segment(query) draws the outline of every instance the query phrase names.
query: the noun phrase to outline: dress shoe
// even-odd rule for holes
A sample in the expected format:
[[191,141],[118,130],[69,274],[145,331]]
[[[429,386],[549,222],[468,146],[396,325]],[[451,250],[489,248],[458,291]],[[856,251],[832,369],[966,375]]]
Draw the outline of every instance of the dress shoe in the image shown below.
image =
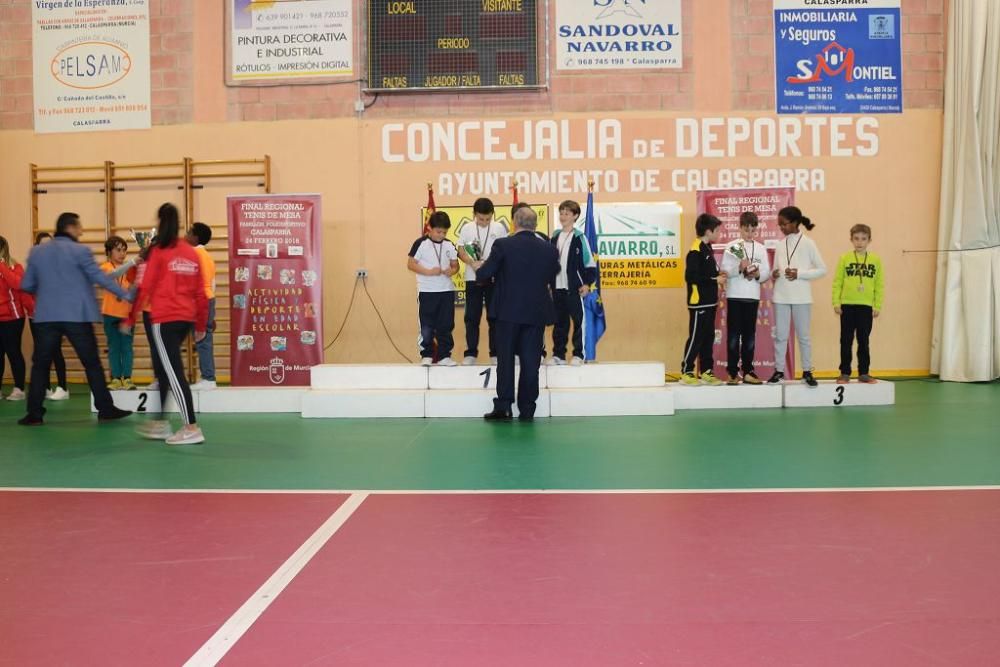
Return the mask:
[[98,422],[109,422],[122,419],[131,415],[133,411],[123,410],[116,407],[110,411],[103,413],[99,413],[98,418]]
[[487,421],[512,421],[512,414],[509,410],[495,409],[493,411],[484,415],[484,419]]

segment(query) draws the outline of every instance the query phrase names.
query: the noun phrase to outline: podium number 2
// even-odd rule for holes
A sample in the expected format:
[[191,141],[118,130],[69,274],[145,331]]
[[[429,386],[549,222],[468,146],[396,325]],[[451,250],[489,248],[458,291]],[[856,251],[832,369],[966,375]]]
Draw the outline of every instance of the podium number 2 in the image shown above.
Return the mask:
[[141,413],[146,411],[146,405],[148,398],[147,394],[144,392],[139,394],[138,399],[139,399],[138,404],[136,411]]
[[479,374],[481,376],[485,376],[483,387],[485,389],[487,389],[491,378],[492,368],[488,368]]
[[842,386],[837,386],[835,392],[835,396],[833,404],[838,406],[843,403],[844,399],[845,388]]

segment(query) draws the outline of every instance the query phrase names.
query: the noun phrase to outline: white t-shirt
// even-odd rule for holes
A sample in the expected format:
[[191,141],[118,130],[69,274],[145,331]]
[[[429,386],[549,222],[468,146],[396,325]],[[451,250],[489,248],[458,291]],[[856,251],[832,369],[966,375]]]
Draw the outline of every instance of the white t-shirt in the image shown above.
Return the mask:
[[[422,267],[429,269],[438,266],[443,270],[449,269],[452,262],[458,259],[457,248],[451,241],[446,239],[438,244],[428,237],[424,236],[414,242],[409,253]],[[418,292],[446,292],[455,290],[455,285],[450,276],[443,275],[431,276],[416,274]]]
[[567,272],[569,261],[569,256],[574,234],[572,231],[568,233],[561,231],[556,238],[556,243],[560,259],[560,271],[556,279],[556,289],[568,289],[568,277]]
[[[458,239],[461,246],[469,245],[477,242],[481,252],[479,259],[485,261],[489,256],[496,239],[508,237],[508,233],[503,224],[492,220],[487,227],[481,227],[474,221],[466,224],[460,231]],[[476,277],[475,270],[470,266],[466,265],[465,272],[466,281],[475,281]]]
[[[748,241],[738,239],[728,244],[722,257],[721,270],[727,274],[729,278],[725,289],[727,298],[739,300],[752,300],[759,301],[761,297],[761,284],[771,279],[770,275],[771,271],[767,250],[764,244],[752,240]],[[756,280],[751,280],[745,277],[739,270],[741,259],[733,250],[737,248],[740,256],[741,255],[760,270]]]
[[[814,241],[800,232],[785,236],[779,243],[775,251],[775,269],[779,271],[779,277],[774,281],[773,302],[781,304],[812,304],[811,282],[823,277],[827,273],[827,268]],[[785,268],[798,268],[798,278],[793,281],[784,278]]]

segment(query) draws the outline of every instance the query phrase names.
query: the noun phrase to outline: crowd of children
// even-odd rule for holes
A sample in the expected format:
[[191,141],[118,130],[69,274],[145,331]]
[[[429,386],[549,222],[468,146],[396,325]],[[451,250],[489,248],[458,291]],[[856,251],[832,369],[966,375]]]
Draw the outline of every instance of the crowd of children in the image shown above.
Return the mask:
[[[682,363],[682,384],[722,384],[713,371],[714,324],[720,286],[725,286],[727,309],[727,384],[762,384],[753,367],[762,283],[773,281],[774,330],[774,372],[766,382],[774,384],[784,381],[790,329],[793,325],[801,356],[802,382],[816,388],[810,335],[813,297],[811,283],[827,274],[827,268],[814,241],[804,234],[816,226],[798,207],[790,206],[780,210],[777,224],[784,237],[776,245],[772,271],[765,246],[754,239],[760,221],[753,212],[744,212],[740,218],[740,238],[727,244],[719,267],[712,246],[722,222],[710,214],[699,215],[695,227],[698,239],[687,254],[685,268],[689,315],[689,334]],[[876,382],[870,374],[869,340],[873,319],[878,316],[884,293],[884,276],[880,258],[868,250],[872,230],[866,225],[854,225],[849,232],[854,251],[841,256],[833,281],[832,302],[841,323],[841,360],[838,384],[850,381],[854,342],[856,338],[860,383]],[[695,373],[696,361],[701,373]]]
[[[824,276],[828,271],[816,244],[806,233],[816,226],[798,207],[790,206],[779,211],[778,226],[783,236],[774,248],[773,267],[768,248],[756,238],[760,222],[756,213],[745,211],[739,219],[739,237],[726,244],[718,262],[714,247],[721,234],[722,221],[710,214],[701,214],[695,222],[696,239],[685,258],[686,303],[689,314],[688,337],[684,346],[680,380],[684,385],[763,384],[755,369],[757,330],[763,284],[773,282],[773,310],[774,370],[766,382],[774,385],[785,380],[789,337],[793,326],[798,343],[803,383],[816,387],[810,334],[812,314],[812,282]],[[463,365],[477,364],[480,323],[484,307],[487,317],[490,363],[496,363],[491,302],[493,286],[476,280],[476,270],[489,256],[494,240],[507,236],[507,229],[494,219],[495,209],[491,200],[481,197],[473,206],[474,219],[459,230],[457,246],[447,238],[452,221],[444,211],[431,214],[427,233],[412,244],[407,267],[417,275],[421,364],[452,366],[455,285],[451,278],[459,269],[459,261],[465,264],[465,299],[466,348]],[[860,382],[871,383],[869,340],[873,319],[879,315],[884,291],[884,277],[880,258],[868,250],[872,230],[864,224],[850,228],[854,251],[841,257],[833,281],[833,306],[841,321],[841,360],[839,382],[849,382],[855,339]],[[560,226],[549,240],[559,252],[561,269],[551,290],[556,313],[552,334],[553,354],[550,365],[564,364],[572,340],[571,365],[583,364],[582,301],[596,278],[596,261],[582,231],[575,226],[582,212],[578,203],[567,199],[559,207]],[[714,369],[715,319],[724,288],[727,326],[726,378],[717,377]]]
[[[110,390],[135,390],[132,376],[134,353],[134,325],[137,314],[142,312],[155,379],[147,390],[161,389],[161,406],[171,392],[180,405],[185,426],[175,435],[162,418],[145,423],[139,430],[144,437],[165,440],[170,444],[198,444],[204,439],[195,422],[190,390],[208,390],[216,388],[211,332],[215,329],[215,265],[205,247],[211,239],[211,229],[203,223],[193,223],[185,238],[180,238],[178,210],[168,203],[158,210],[158,233],[136,259],[128,259],[128,242],[118,235],[109,236],[104,245],[106,261],[98,267],[106,276],[102,285],[107,285],[100,300],[110,377],[101,381],[97,358],[93,359],[99,385]],[[5,399],[9,401],[25,401],[25,361],[21,346],[26,320],[31,323],[32,339],[39,340],[39,331],[34,322],[35,299],[30,292],[38,287],[21,286],[26,268],[12,257],[7,239],[0,237],[0,378],[9,360],[14,387]],[[202,380],[189,389],[180,360],[180,346],[185,337],[193,335],[198,352]],[[69,398],[65,360],[58,345],[46,353],[56,370],[57,386],[44,392],[46,400],[65,400]],[[59,217],[63,227],[76,229],[77,234],[62,233],[72,244],[78,241],[79,216],[68,213]],[[48,232],[39,232],[33,241],[36,247],[54,240]],[[26,425],[39,425],[43,421],[37,413],[21,421]],[[42,373],[37,371],[38,377],[49,378],[50,367]],[[88,369],[88,384],[94,381]],[[119,416],[128,411],[116,411]]]
[[[713,246],[720,236],[721,222],[714,216],[702,213],[695,222],[696,239],[685,258],[686,303],[689,314],[688,338],[685,342],[680,381],[685,384],[762,384],[755,370],[756,337],[762,285],[773,280],[774,370],[767,383],[779,383],[785,380],[788,343],[792,326],[798,341],[803,383],[816,387],[811,349],[812,283],[828,272],[816,243],[806,233],[816,226],[795,206],[781,209],[777,221],[783,237],[775,244],[773,266],[766,246],[756,239],[760,220],[752,211],[740,215],[739,237],[726,245],[718,263]],[[465,265],[465,366],[478,363],[481,316],[486,313],[489,362],[495,363],[496,349],[491,301],[494,286],[476,280],[476,271],[489,256],[495,241],[508,235],[507,227],[494,219],[495,209],[490,199],[480,198],[473,206],[474,218],[458,232],[458,246],[447,238],[452,221],[443,210],[430,215],[427,232],[411,245],[407,268],[417,275],[421,364],[453,366],[455,287],[452,277]],[[153,247],[172,251],[180,240],[196,261],[202,288],[192,307],[205,302],[207,317],[196,343],[202,380],[188,389],[173,348],[197,326],[167,325],[167,335],[156,336],[157,317],[148,286],[134,305],[106,290],[101,305],[110,371],[109,389],[136,389],[132,379],[135,317],[141,311],[156,379],[147,389],[157,391],[165,378],[188,409],[190,390],[210,390],[216,387],[212,334],[215,328],[215,265],[206,248],[211,239],[211,227],[194,222],[184,239],[175,238],[165,247],[154,242]],[[832,305],[841,322],[839,384],[850,381],[855,352],[859,382],[871,383],[870,335],[884,299],[884,273],[880,257],[868,248],[873,235],[868,225],[858,224],[849,229],[853,250],[840,256],[833,278]],[[553,356],[549,364],[566,364],[572,342],[570,364],[583,364],[582,303],[596,277],[596,261],[582,231],[576,228],[582,210],[577,202],[566,200],[559,205],[560,226],[549,240],[559,252],[561,270],[551,288],[556,314],[552,335]],[[25,398],[25,360],[21,349],[25,322],[33,324],[34,298],[20,288],[25,269],[12,255],[7,240],[0,236],[0,377],[9,361],[14,387],[4,399],[16,402]],[[110,236],[105,243],[106,261],[100,267],[125,291],[135,293],[144,280],[150,247],[136,259],[127,259],[128,243],[120,236]],[[727,331],[726,379],[717,377],[714,370],[715,320],[722,288],[725,292]],[[69,398],[65,361],[60,352],[52,355],[58,384],[45,392],[49,401]],[[193,324],[197,313],[164,297],[166,317],[183,316],[181,321]],[[173,230],[171,211],[160,208],[161,225]],[[185,429],[194,429],[193,410],[186,410]],[[52,241],[44,231],[35,237],[35,246]],[[192,432],[188,439],[202,437]]]

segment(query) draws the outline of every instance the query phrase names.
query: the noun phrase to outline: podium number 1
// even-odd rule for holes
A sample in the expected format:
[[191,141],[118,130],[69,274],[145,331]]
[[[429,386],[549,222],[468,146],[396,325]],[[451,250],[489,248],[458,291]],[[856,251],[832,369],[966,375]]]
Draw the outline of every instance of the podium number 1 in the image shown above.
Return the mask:
[[483,387],[484,389],[488,389],[488,386],[491,378],[492,368],[488,368],[479,374],[481,376],[485,376]]
[[841,386],[837,386],[835,392],[835,397],[833,403],[834,405],[838,406],[842,404],[844,400],[845,387]]

